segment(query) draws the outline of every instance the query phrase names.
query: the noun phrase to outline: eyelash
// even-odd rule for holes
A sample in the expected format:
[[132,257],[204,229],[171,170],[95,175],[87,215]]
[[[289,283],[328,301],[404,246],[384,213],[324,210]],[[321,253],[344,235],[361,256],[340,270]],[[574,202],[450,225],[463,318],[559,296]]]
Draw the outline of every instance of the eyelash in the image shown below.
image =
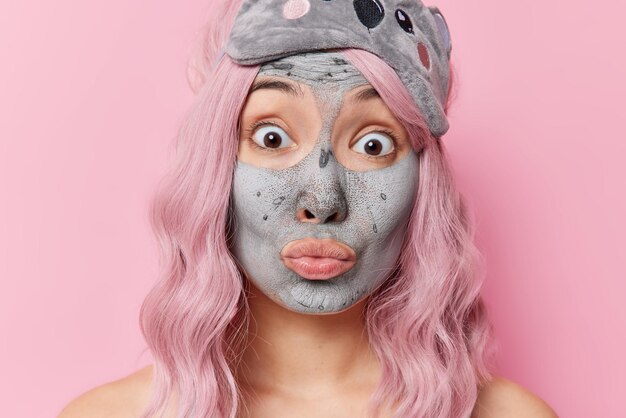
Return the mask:
[[[252,135],[257,128],[264,126],[274,126],[281,127],[272,122],[262,120],[254,123],[245,130],[247,142],[254,148],[264,152],[275,153],[276,151],[272,149],[265,148],[259,145],[252,139]],[[394,147],[393,151],[383,156],[373,156],[364,154],[367,159],[381,160],[388,159],[395,156],[398,152],[397,147],[399,140],[395,133],[389,129],[385,128],[381,128],[364,133],[363,137],[369,134],[378,132],[380,133],[384,133],[390,137],[394,143]]]
[[260,121],[256,122],[246,129],[246,138],[248,143],[255,149],[268,153],[275,153],[276,150],[263,147],[259,145],[253,140],[252,135],[257,128],[264,126],[274,126],[281,127],[276,124],[268,121]]

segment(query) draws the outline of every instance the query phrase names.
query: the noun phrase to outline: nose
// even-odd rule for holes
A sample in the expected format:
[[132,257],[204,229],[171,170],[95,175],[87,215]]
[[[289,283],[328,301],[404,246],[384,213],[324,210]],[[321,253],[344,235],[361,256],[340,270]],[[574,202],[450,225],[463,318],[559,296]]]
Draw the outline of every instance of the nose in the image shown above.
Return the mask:
[[314,192],[310,192],[306,191],[301,193],[298,202],[298,208],[296,214],[297,219],[301,222],[316,223],[323,224],[333,222],[341,222],[346,218],[347,212],[347,205],[342,193],[331,192],[325,191],[326,199],[320,199],[320,196]]
[[341,222],[347,217],[348,207],[345,194],[343,188],[339,182],[338,173],[340,169],[334,161],[334,157],[331,152],[327,151],[322,148],[319,161],[315,162],[315,176],[298,195],[297,199],[296,218],[301,222],[324,224],[332,222]]

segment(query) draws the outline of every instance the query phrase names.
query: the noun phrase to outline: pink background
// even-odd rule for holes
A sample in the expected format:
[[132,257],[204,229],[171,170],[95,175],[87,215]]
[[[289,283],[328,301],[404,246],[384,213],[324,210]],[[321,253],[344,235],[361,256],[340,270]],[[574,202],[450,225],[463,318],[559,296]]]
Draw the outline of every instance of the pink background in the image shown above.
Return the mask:
[[[185,62],[210,3],[206,0],[178,2],[156,0],[56,1],[4,1],[0,7],[0,314],[0,389],[4,417],[52,417],[76,395],[104,382],[120,378],[150,362],[138,328],[138,308],[156,276],[156,246],[147,222],[148,202],[165,166],[171,141],[192,97],[185,80]],[[492,0],[461,1],[439,0],[452,31],[454,61],[459,77],[458,97],[451,112],[451,130],[445,138],[459,183],[479,221],[478,242],[489,263],[485,294],[500,343],[499,374],[516,381],[545,399],[563,417],[624,417],[626,385],[626,266],[626,196],[626,133],[624,128],[626,92],[624,2],[543,1],[519,2]]]

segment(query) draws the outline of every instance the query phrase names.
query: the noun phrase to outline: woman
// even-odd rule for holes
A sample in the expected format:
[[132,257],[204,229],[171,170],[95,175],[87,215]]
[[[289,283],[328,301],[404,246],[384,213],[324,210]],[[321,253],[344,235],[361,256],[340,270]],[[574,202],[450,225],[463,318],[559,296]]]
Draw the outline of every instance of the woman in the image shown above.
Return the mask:
[[81,395],[60,416],[170,417],[374,417],[555,417],[545,402],[513,383],[491,375],[490,327],[479,293],[482,279],[478,253],[472,241],[472,221],[450,175],[441,138],[448,126],[445,115],[449,94],[449,34],[441,13],[420,3],[368,1],[311,3],[306,0],[224,1],[207,28],[202,61],[195,82],[197,100],[179,134],[176,161],[155,198],[152,220],[163,250],[163,276],[146,299],[141,311],[142,329],[155,358],[155,365]]

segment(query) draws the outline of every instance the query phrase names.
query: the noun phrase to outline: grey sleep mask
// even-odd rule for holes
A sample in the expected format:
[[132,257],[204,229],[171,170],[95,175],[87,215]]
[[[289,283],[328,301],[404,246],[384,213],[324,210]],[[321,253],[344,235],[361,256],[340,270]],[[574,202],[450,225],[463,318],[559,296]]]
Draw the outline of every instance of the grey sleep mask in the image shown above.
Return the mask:
[[368,51],[378,56],[393,68],[414,99],[425,119],[433,136],[439,138],[447,131],[449,126],[444,110],[448,94],[449,74],[449,62],[451,45],[448,27],[441,12],[436,7],[426,7],[418,0],[245,0],[236,17],[225,51],[239,65],[255,65],[302,52],[318,50],[344,48],[356,48]]

